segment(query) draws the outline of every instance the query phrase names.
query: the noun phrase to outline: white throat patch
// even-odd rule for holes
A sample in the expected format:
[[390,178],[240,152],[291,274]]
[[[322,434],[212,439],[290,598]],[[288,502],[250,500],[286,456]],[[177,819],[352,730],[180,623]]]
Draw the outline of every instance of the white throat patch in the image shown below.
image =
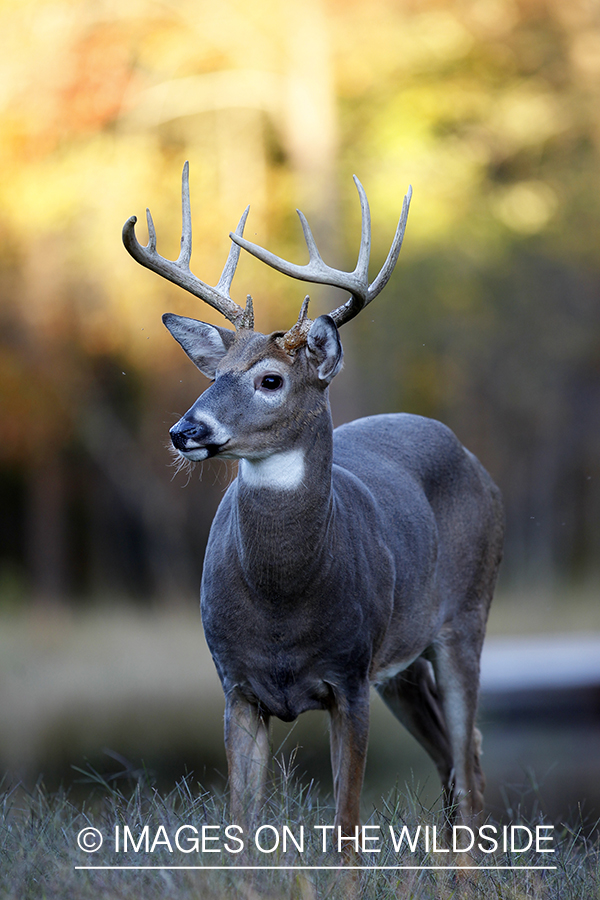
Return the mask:
[[265,488],[283,490],[295,490],[302,484],[305,469],[304,458],[304,453],[300,448],[292,450],[279,452],[260,460],[241,459],[239,466],[239,477],[249,486],[256,488]]

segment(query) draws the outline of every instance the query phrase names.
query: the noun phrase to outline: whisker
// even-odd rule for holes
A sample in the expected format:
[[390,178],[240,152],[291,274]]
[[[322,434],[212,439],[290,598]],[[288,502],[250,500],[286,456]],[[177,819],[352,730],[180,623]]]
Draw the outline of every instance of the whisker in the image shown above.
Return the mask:
[[167,444],[166,448],[172,455],[170,466],[175,469],[171,480],[174,480],[178,476],[181,471],[185,472],[187,476],[185,483],[182,487],[187,487],[191,479],[193,471],[196,465],[195,461],[183,457],[171,444]]

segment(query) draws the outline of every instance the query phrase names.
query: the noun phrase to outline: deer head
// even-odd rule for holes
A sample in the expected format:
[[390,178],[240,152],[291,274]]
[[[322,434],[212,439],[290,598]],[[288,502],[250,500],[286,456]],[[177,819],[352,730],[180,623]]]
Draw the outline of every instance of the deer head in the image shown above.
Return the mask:
[[[174,446],[186,459],[199,460],[216,455],[227,458],[261,457],[274,452],[272,427],[300,381],[304,388],[306,410],[314,409],[315,395],[324,391],[342,365],[342,349],[337,329],[355,316],[380,293],[389,280],[401,249],[412,191],[408,191],[390,251],[377,277],[369,285],[368,272],[371,243],[370,211],[365,192],[358,179],[354,179],[360,198],[362,217],[361,241],[357,264],[353,272],[345,272],[326,265],[321,256],[305,216],[298,211],[309,253],[309,262],[305,265],[293,264],[246,240],[242,235],[250,207],[244,212],[234,233],[230,233],[232,246],[217,286],[209,286],[191,273],[189,266],[192,242],[188,162],[182,173],[182,230],[180,255],[176,261],[165,260],[156,250],[156,235],[151,213],[147,210],[149,241],[143,248],[135,236],[136,216],[130,217],[123,229],[123,244],[136,261],[195,295],[217,310],[234,325],[235,331],[169,313],[163,316],[163,323],[201,372],[212,380],[225,374],[236,375],[236,387],[226,403],[221,402],[218,421],[212,408],[210,389],[170,431]],[[350,291],[350,297],[344,304],[312,321],[308,316],[308,295],[302,304],[296,324],[285,333],[279,332],[267,336],[254,332],[253,302],[249,294],[244,309],[232,300],[229,294],[241,247],[276,270],[299,280],[338,287]],[[237,419],[236,439],[228,418]],[[296,422],[304,421],[296,400]],[[261,437],[271,428],[267,447]]]

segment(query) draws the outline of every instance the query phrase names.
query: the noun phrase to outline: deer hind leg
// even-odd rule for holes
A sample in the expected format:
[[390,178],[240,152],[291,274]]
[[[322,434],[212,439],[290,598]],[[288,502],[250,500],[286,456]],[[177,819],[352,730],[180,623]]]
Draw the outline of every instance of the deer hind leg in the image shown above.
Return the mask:
[[425,749],[436,766],[444,789],[444,805],[448,806],[451,801],[451,786],[453,767],[453,759],[450,740],[431,665],[425,658],[419,657],[412,664],[376,689],[388,707],[396,717]]
[[479,665],[481,649],[481,640],[466,641],[456,634],[444,636],[434,647],[433,663],[440,700],[444,714],[453,762],[453,771],[448,787],[452,795],[451,799],[461,820],[469,825],[482,811],[485,780],[480,762],[481,746],[481,734],[475,726],[479,691]]
[[269,718],[255,706],[234,692],[227,695],[225,714],[225,745],[228,764],[230,795],[230,806],[232,821],[248,828],[256,818],[264,801],[265,791],[269,769],[270,755]]

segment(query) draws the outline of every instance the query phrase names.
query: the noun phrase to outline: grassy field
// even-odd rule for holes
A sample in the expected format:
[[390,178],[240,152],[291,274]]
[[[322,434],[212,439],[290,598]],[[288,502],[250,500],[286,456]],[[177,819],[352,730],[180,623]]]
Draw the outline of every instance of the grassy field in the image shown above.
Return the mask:
[[[0,896],[5,900],[89,900],[198,900],[295,898],[302,900],[348,898],[416,900],[449,900],[453,898],[500,898],[504,900],[591,900],[600,896],[598,837],[585,839],[577,827],[562,826],[551,833],[554,853],[513,852],[471,855],[435,852],[423,842],[425,826],[437,828],[436,850],[443,850],[450,840],[443,828],[443,815],[422,807],[414,795],[392,794],[366,822],[370,853],[340,854],[333,839],[323,853],[321,829],[313,827],[332,823],[334,809],[312,788],[298,788],[291,773],[281,765],[259,823],[264,827],[257,850],[248,834],[245,849],[237,855],[240,842],[226,841],[227,809],[222,798],[206,792],[190,778],[180,781],[170,794],[161,794],[142,781],[128,791],[117,790],[98,775],[90,775],[95,784],[87,802],[74,804],[62,792],[50,796],[41,785],[31,792],[3,790],[0,800]],[[98,852],[84,852],[78,845],[78,835],[93,827],[105,838]],[[420,825],[422,839],[410,849],[405,840],[397,852],[389,827],[398,839],[404,825],[413,841]],[[206,825],[206,852],[197,852],[188,839],[200,834]],[[196,870],[189,866],[263,866],[259,869]],[[145,866],[153,869],[82,869],[76,867],[89,866]],[[512,823],[531,828],[549,823],[516,820]],[[119,828],[119,852],[115,852],[115,828]],[[285,826],[289,829],[285,853],[282,846]],[[301,844],[302,826],[306,837],[301,853],[296,845]],[[193,852],[182,852],[175,843],[178,830],[180,846]],[[98,835],[87,832],[88,847]],[[291,869],[297,865],[328,868]],[[129,840],[125,851],[124,840],[127,827]],[[349,870],[338,866],[363,867]]]

